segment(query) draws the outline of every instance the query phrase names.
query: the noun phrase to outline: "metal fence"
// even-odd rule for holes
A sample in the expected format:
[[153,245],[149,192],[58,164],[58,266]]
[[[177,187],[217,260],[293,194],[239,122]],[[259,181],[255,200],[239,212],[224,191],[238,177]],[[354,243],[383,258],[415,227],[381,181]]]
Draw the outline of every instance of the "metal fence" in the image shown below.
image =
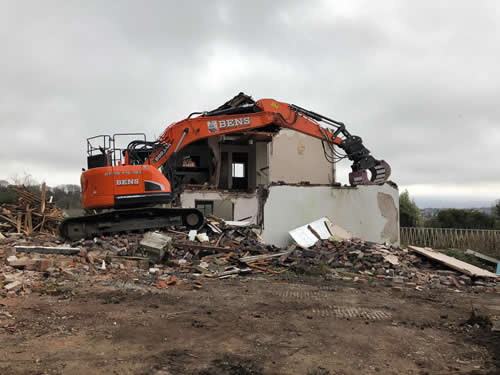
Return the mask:
[[472,249],[496,257],[500,256],[500,230],[455,229],[445,228],[430,228],[408,227],[400,227],[400,240],[402,245],[412,245],[424,247],[429,247],[437,249],[455,248],[462,249]]

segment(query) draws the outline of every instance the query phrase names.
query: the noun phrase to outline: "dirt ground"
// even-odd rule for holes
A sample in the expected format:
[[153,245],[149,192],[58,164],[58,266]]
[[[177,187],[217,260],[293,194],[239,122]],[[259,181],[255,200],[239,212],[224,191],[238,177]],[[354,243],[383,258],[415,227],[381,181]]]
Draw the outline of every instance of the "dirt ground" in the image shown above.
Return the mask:
[[[326,281],[320,278],[291,276],[241,278],[206,282],[199,291],[189,286],[176,286],[163,290],[127,283],[61,286],[47,294],[34,293],[27,296],[0,300],[0,352],[0,374],[204,374],[311,374],[500,374],[500,334],[491,331],[487,316],[494,320],[500,313],[500,295],[495,293],[459,293],[449,289],[436,291],[396,290],[381,281],[358,283],[350,281]],[[470,318],[473,307],[479,317],[464,324]]]

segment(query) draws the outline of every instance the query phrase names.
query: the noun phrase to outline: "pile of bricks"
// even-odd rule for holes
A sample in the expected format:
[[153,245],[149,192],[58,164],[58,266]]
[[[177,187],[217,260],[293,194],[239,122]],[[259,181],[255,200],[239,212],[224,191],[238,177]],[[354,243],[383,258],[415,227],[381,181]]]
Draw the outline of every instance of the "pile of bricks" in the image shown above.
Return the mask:
[[0,239],[0,297],[28,294],[34,291],[47,291],[66,283],[112,282],[129,283],[155,289],[166,289],[170,287],[184,287],[201,289],[206,280],[232,278],[257,274],[267,274],[277,276],[285,273],[318,275],[331,282],[340,279],[361,282],[377,280],[397,290],[408,288],[416,289],[449,288],[457,290],[500,291],[497,280],[474,279],[435,263],[409,250],[361,241],[357,239],[341,240],[334,238],[319,240],[311,248],[303,248],[296,243],[284,249],[262,243],[258,228],[250,226],[229,225],[220,220],[209,218],[206,227],[198,232],[188,231],[183,228],[171,228],[161,232],[133,233],[98,237],[68,244],[56,236],[45,234],[27,236],[23,234],[7,233],[6,238]]
[[[312,247],[307,249],[297,249],[288,259],[295,261],[294,265],[325,266],[336,278],[351,279],[362,281],[373,278],[390,282],[396,290],[403,288],[413,288],[420,290],[427,288],[454,288],[463,289],[469,287],[475,290],[497,289],[498,280],[475,279],[422,257],[408,249],[383,245],[362,241],[358,239],[338,241],[334,239],[320,240]],[[342,275],[347,272],[350,276]]]

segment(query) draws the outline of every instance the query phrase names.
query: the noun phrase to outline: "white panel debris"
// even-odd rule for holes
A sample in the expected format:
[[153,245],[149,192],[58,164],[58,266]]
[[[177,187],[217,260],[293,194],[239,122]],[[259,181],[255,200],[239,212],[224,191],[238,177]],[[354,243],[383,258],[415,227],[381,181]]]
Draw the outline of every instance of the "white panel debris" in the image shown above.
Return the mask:
[[231,221],[225,220],[225,224],[231,226],[245,227],[250,225],[252,223],[249,221]]
[[328,225],[332,225],[329,219],[325,217],[317,220],[303,226],[294,229],[288,232],[296,243],[303,247],[307,248],[314,245],[319,239],[328,239],[332,235],[328,229]]

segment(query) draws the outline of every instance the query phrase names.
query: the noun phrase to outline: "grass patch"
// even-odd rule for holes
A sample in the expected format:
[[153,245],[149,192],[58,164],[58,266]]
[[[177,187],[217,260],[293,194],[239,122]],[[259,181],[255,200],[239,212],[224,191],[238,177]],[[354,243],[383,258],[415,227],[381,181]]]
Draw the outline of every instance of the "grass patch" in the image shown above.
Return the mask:
[[470,254],[466,254],[464,250],[452,248],[443,251],[445,254],[452,257],[465,262],[476,266],[481,268],[491,270],[489,271],[495,272],[495,271],[494,267],[490,264],[482,261],[476,257]]

